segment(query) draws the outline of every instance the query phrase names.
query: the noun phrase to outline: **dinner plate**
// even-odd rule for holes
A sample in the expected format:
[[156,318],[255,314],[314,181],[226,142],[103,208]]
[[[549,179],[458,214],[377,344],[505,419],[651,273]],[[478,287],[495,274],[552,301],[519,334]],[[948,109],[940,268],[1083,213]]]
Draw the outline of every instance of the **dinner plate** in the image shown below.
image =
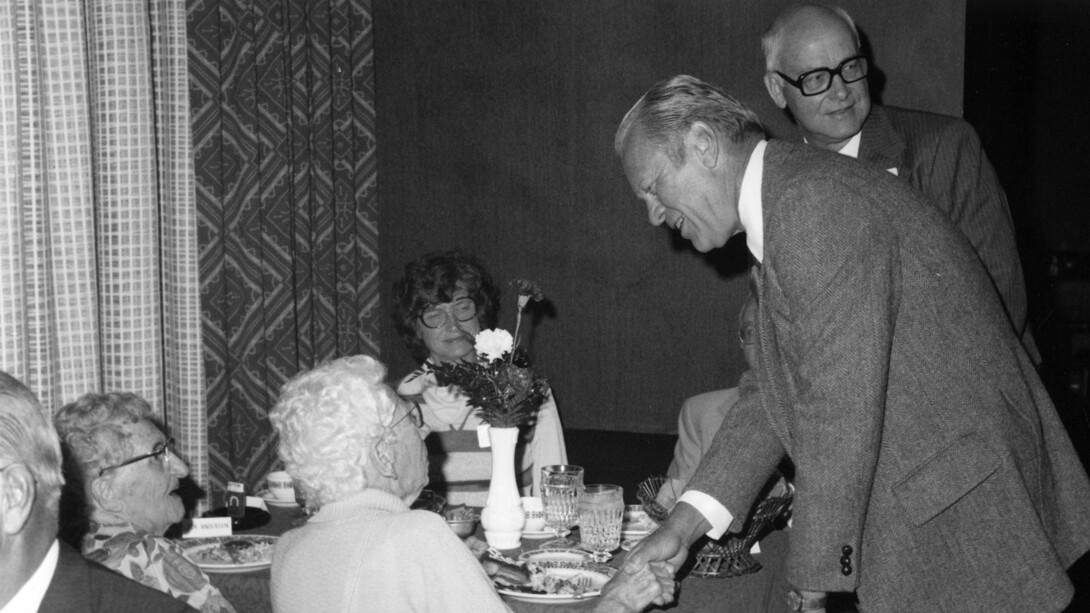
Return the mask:
[[[248,530],[263,526],[271,520],[271,514],[266,510],[255,507],[246,506],[244,517],[232,517],[232,531],[235,532]],[[228,516],[228,511],[227,507],[221,507],[204,513],[204,517],[224,517]]]
[[[180,544],[186,556],[200,567],[204,572],[226,574],[253,572],[271,567],[274,546],[279,537],[263,535],[231,535],[229,536],[207,537],[181,540]],[[237,551],[241,562],[235,562],[223,545],[231,541],[248,543],[249,547],[244,546]]]
[[593,555],[584,550],[571,548],[572,549],[542,549],[525,552],[519,556],[519,560],[523,562],[533,562],[543,566],[555,566],[562,565],[569,566],[572,564],[585,564],[593,559]]
[[571,579],[577,577],[587,577],[590,581],[590,586],[582,595],[578,596],[567,594],[549,594],[527,591],[498,583],[494,584],[498,592],[516,600],[532,603],[559,604],[574,603],[599,596],[602,588],[609,580],[615,570],[607,566],[592,564],[569,568],[549,568],[544,570],[545,574],[565,579]]
[[282,500],[277,498],[270,493],[269,490],[263,490],[256,495],[262,498],[266,505],[273,507],[287,508],[292,507],[297,507],[300,505],[294,500]]
[[660,526],[643,510],[642,505],[628,505],[625,510],[622,522],[621,531],[622,539],[628,539],[645,537]]

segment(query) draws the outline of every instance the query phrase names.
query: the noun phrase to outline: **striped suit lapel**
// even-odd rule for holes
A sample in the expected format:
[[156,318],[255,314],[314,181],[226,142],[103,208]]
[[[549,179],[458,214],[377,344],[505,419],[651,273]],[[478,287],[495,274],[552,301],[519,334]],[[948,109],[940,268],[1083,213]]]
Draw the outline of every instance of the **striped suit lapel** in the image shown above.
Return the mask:
[[882,107],[875,104],[862,130],[859,154],[859,159],[887,170],[896,168],[898,176],[904,178],[910,170],[906,164],[906,154],[907,146],[900,136],[893,127]]

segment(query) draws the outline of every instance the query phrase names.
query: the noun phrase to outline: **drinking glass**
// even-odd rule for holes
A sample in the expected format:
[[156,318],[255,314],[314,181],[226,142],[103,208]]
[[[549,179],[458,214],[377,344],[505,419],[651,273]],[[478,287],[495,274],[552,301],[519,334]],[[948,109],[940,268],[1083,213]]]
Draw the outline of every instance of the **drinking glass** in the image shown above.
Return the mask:
[[546,525],[556,533],[557,539],[541,546],[564,546],[569,547],[575,544],[563,538],[570,534],[570,527],[575,524],[578,517],[577,505],[583,488],[583,467],[571,465],[550,465],[542,468],[541,489]]
[[624,512],[623,487],[617,485],[607,484],[593,484],[586,486],[578,501],[578,512],[581,542],[582,547],[592,552],[596,562],[605,563],[612,557],[611,552],[619,548],[621,539],[621,531]]

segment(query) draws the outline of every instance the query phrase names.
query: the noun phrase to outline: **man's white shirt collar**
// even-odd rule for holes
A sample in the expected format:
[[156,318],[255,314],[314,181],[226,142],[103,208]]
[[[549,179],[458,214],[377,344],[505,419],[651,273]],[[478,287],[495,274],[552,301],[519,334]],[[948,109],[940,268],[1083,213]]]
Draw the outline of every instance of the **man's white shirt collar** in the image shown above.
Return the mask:
[[36,570],[10,601],[0,609],[0,613],[33,613],[38,611],[54,575],[57,566],[59,555],[59,545],[56,538]]
[[[842,148],[837,151],[839,153],[854,158],[858,160],[861,140],[862,129],[849,139],[849,141]],[[803,139],[804,143],[810,144],[808,140],[804,136]]]
[[763,181],[763,159],[767,144],[767,140],[761,140],[756,146],[752,152],[743,175],[738,204],[739,220],[746,234],[746,243],[750,251],[758,262],[763,262],[763,213],[761,197],[761,189]]

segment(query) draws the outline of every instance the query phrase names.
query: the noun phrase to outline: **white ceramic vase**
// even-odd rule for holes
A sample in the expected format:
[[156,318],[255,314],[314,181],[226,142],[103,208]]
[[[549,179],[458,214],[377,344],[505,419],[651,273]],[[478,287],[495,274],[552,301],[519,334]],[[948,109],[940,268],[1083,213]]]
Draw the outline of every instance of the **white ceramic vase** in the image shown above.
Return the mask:
[[515,449],[519,435],[518,427],[500,428],[491,427],[489,433],[492,455],[492,471],[487,502],[481,513],[481,521],[488,545],[501,549],[514,549],[520,546],[522,529],[525,523],[525,517],[515,475]]

